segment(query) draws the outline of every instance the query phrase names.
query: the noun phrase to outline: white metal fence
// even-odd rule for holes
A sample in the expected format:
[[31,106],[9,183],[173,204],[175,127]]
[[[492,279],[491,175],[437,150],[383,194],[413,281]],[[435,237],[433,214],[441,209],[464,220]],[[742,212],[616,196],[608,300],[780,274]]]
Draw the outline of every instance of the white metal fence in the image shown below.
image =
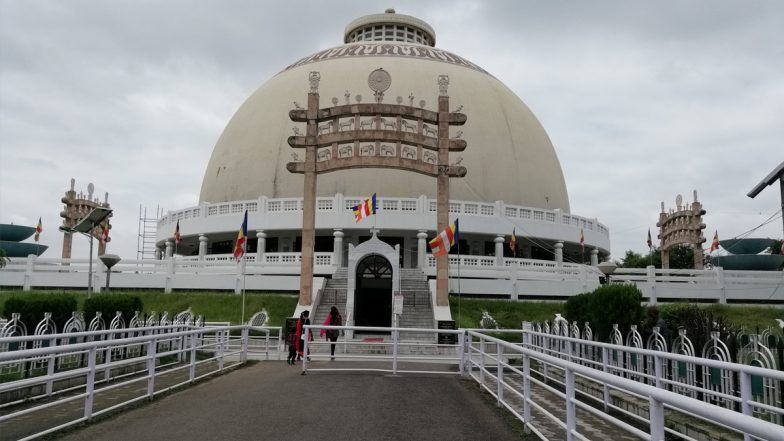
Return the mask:
[[[36,420],[36,431],[12,438],[33,439],[85,421],[95,416],[111,412],[141,400],[150,399],[159,394],[244,363],[249,353],[268,354],[277,337],[270,339],[269,329],[244,326],[226,326],[195,328],[164,326],[49,335],[0,338],[0,371],[4,376],[0,386],[0,394],[6,402],[0,408],[0,426],[5,426],[7,437],[12,426],[7,423],[37,412],[76,401],[83,400],[83,412],[76,418]],[[264,333],[266,338],[256,338],[255,346],[249,335],[252,331]],[[57,400],[41,400],[54,395],[59,395]],[[126,389],[125,393],[111,394],[117,389]],[[18,394],[21,399],[14,400],[14,393]],[[95,405],[100,398],[101,406]]]

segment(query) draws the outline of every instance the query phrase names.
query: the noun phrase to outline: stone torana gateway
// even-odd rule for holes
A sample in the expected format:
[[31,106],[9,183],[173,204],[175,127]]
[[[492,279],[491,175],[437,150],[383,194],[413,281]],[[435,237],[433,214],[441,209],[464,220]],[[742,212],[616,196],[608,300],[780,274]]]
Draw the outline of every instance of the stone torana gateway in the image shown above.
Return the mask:
[[[414,304],[429,308],[431,320],[448,314],[448,294],[457,292],[457,264],[461,264],[461,293],[472,294],[534,295],[542,290],[541,277],[562,282],[556,288],[566,296],[587,290],[599,281],[588,264],[596,264],[610,254],[609,229],[595,218],[572,214],[564,176],[552,142],[530,109],[505,85],[475,63],[436,46],[436,32],[421,19],[388,11],[355,19],[345,28],[343,44],[296,60],[257,89],[237,111],[218,139],[204,174],[199,205],[171,211],[158,221],[156,244],[161,258],[174,252],[173,234],[178,220],[182,241],[177,248],[178,260],[229,261],[243,213],[248,210],[249,238],[246,274],[266,277],[271,289],[300,290],[300,304],[320,311],[327,299],[349,315],[349,323],[386,324],[395,290],[404,297],[406,308]],[[460,258],[456,247],[441,261],[432,257],[426,242],[457,217],[460,222]],[[356,223],[351,208],[376,193],[377,214]],[[514,253],[508,244],[513,229],[518,237]],[[579,244],[582,230],[585,248]],[[536,276],[525,273],[536,268]]]

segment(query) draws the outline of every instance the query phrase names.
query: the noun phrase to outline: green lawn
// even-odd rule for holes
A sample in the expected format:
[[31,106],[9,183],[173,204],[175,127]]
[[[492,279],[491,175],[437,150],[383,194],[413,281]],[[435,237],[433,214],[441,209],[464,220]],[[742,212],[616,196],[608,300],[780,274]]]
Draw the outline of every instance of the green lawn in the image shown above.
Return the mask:
[[[453,318],[459,327],[478,328],[483,311],[488,311],[492,317],[496,319],[500,328],[511,329],[520,329],[522,321],[529,321],[540,322],[545,320],[552,321],[556,313],[564,313],[564,302],[513,301],[507,300],[479,299],[462,299],[458,302],[458,297],[450,297],[450,307]],[[784,320],[784,309],[770,306],[744,306],[711,304],[700,306],[711,310],[737,326],[743,326],[752,331],[769,327],[777,326],[775,319],[779,318]],[[659,304],[658,309],[663,310],[676,307],[681,304]]]
[[499,328],[512,329],[520,329],[522,321],[536,321],[553,320],[555,313],[562,313],[564,309],[563,302],[536,302],[501,300],[487,300],[483,299],[450,297],[450,307],[453,319],[459,327],[468,328],[480,328],[479,323],[483,311],[488,311],[491,316],[498,322]]
[[[177,292],[166,294],[161,291],[113,291],[111,292],[138,296],[142,301],[144,312],[156,311],[159,315],[164,311],[168,311],[170,317],[190,307],[195,315],[203,315],[206,321],[227,321],[236,324],[240,323],[241,314],[242,296],[227,292]],[[282,326],[285,318],[291,316],[295,309],[298,298],[295,294],[247,293],[245,307],[245,320],[249,319],[252,314],[266,308],[270,316],[268,326]],[[4,304],[5,300],[13,296],[31,296],[41,292],[71,294],[75,296],[80,310],[87,296],[85,291],[32,291],[28,292],[14,291],[1,291],[0,296],[0,304]],[[111,293],[95,295],[113,295]]]

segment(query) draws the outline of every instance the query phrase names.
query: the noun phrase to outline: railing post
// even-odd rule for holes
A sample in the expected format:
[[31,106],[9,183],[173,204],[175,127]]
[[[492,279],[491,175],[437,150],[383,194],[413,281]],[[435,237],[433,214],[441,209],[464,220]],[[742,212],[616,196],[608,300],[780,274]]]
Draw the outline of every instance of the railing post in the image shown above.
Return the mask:
[[465,375],[465,365],[466,367],[465,359],[465,332],[464,329],[461,333],[457,334],[458,340],[458,349],[459,369],[460,375],[463,376]]
[[503,373],[504,371],[502,358],[503,352],[503,347],[500,343],[496,343],[497,349],[496,353],[497,357],[497,373],[496,377],[497,383],[497,402],[500,407],[503,401]]
[[646,267],[647,282],[649,289],[649,303],[652,305],[657,305],[656,278],[656,270],[655,266],[650,265]]
[[530,357],[524,351],[522,360],[523,366],[523,416],[525,427],[524,429],[526,433],[530,433],[530,427],[532,424],[531,418],[530,399]]
[[654,358],[655,385],[658,389],[664,389],[664,385],[662,381],[662,375],[663,367],[661,358],[657,355],[655,355]]
[[88,352],[88,371],[86,379],[86,392],[84,412],[84,417],[89,420],[92,416],[95,378],[96,354],[96,347],[92,346]]
[[484,380],[485,374],[485,341],[480,335],[480,385],[484,386],[485,382]]
[[[750,402],[752,399],[752,392],[751,375],[744,371],[739,372],[740,384],[741,412],[746,415],[753,416],[752,408]],[[744,441],[751,441],[752,438],[747,434],[744,434]]]
[[[56,356],[53,354],[49,356],[47,364],[47,377],[52,379],[52,375],[55,373],[56,363]],[[46,395],[49,396],[53,393],[53,380],[49,380],[46,384]],[[51,339],[49,346],[54,348],[57,344],[56,339]]]
[[221,330],[217,331],[216,340],[218,344],[218,367],[219,371],[223,371],[224,361],[225,345],[227,344],[227,340],[229,336],[227,330]]
[[302,375],[306,375],[305,374],[307,370],[308,356],[309,355],[308,348],[308,333],[310,329],[306,327],[302,330],[304,338],[303,340],[304,342],[303,350],[302,365]]
[[[267,329],[265,335],[265,359],[269,361],[269,341],[270,333],[269,329]],[[280,350],[279,352],[279,360],[280,358]]]
[[190,358],[189,377],[189,381],[192,382],[195,380],[196,368],[196,352],[197,334],[191,334],[190,343]]
[[30,291],[31,289],[32,279],[34,270],[34,266],[36,257],[34,254],[28,254],[25,269],[24,279],[23,286],[23,291]]
[[650,433],[652,441],[664,441],[665,437],[664,422],[664,408],[662,402],[650,397],[649,402]]
[[716,280],[719,291],[719,300],[721,304],[727,304],[726,293],[726,289],[724,272],[722,267],[715,267]]
[[567,441],[571,441],[575,439],[574,433],[576,429],[576,412],[574,400],[575,400],[575,376],[573,371],[567,368],[565,372],[565,380],[566,388],[565,386],[566,409],[566,421]]
[[[605,413],[609,411],[610,397],[609,386],[605,383],[603,383],[603,409]],[[609,351],[606,347],[602,347],[602,371],[609,374],[608,363],[609,355]]]
[[242,330],[241,345],[241,349],[240,362],[244,364],[247,360],[248,351],[249,331],[249,327],[245,326]]
[[465,367],[468,374],[470,376],[472,375],[473,367],[472,359],[473,353],[472,342],[473,344],[473,337],[466,331],[465,337],[466,339],[465,343],[466,345],[466,360],[467,364]]
[[397,375],[398,353],[399,331],[396,327],[392,332],[393,340],[393,357],[392,361],[393,365],[392,364],[393,375]]
[[169,257],[166,264],[167,270],[165,278],[165,282],[164,291],[166,293],[171,293],[172,291],[173,280],[175,273],[175,266],[174,257]]
[[147,373],[148,377],[147,388],[147,395],[150,400],[154,397],[155,377],[155,372],[157,353],[157,339],[153,339],[148,342],[147,355]]

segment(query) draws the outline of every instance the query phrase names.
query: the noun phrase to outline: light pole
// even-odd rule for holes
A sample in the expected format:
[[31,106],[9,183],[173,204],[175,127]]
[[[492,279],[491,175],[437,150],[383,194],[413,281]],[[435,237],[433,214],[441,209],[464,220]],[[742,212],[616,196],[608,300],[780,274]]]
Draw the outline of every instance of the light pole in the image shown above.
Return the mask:
[[102,262],[103,262],[107,269],[106,284],[105,288],[107,292],[109,291],[110,283],[111,268],[118,263],[122,259],[118,256],[113,254],[105,254],[99,257]]
[[89,237],[90,249],[88,275],[88,297],[89,299],[93,291],[92,286],[92,271],[93,249],[93,241],[94,239],[93,232],[96,226],[110,216],[113,210],[108,208],[98,207],[92,210],[87,216],[82,218],[74,227],[62,226],[58,229],[66,233],[72,233],[77,232]]
[[610,282],[610,277],[614,272],[617,268],[617,265],[612,261],[608,260],[597,265],[598,268],[605,276],[606,283],[609,284]]

